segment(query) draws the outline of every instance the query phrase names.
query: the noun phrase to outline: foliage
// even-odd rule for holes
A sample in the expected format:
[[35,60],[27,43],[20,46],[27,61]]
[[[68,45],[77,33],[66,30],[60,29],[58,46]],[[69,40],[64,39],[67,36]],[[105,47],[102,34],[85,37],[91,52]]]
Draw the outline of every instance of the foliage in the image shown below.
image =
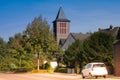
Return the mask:
[[66,68],[58,68],[57,72],[56,70],[55,72],[66,73],[67,72]]
[[68,68],[69,67],[70,67],[78,69],[78,68],[82,69],[84,65],[90,62],[104,62],[106,65],[111,66],[113,65],[113,42],[115,39],[112,35],[102,32],[96,32],[92,34],[89,38],[82,42],[83,41],[77,40],[65,51],[64,57],[64,61]]
[[6,42],[1,38],[0,39],[0,70],[3,71],[9,71],[10,69],[9,68],[10,60],[8,52],[8,47]]
[[49,29],[50,29],[50,28],[46,20],[42,20],[42,18],[40,15],[39,17],[34,19],[32,23],[28,25],[26,31],[24,33],[28,41],[32,47],[33,51],[33,53],[37,54],[38,53],[40,52],[40,57],[43,57],[47,59],[52,59],[52,53],[49,51],[53,51],[58,49],[57,43],[55,41],[52,34]]
[[108,65],[112,65],[113,59],[113,42],[115,39],[113,36],[107,33],[103,32],[94,32],[96,33],[92,34],[90,38],[84,41],[84,49],[88,56],[89,56],[88,61],[91,62],[95,61],[100,62],[104,62]]
[[[31,24],[29,24],[24,32],[24,35],[27,40],[27,42],[31,45],[32,53],[37,54],[37,58],[38,60],[40,59],[42,61],[47,60],[51,60],[53,57],[53,52],[51,51],[55,51],[58,50],[58,46],[55,40],[54,40],[52,32],[50,32],[49,28],[50,30],[50,28],[46,20],[42,20],[42,18],[40,15],[39,17],[34,19]],[[40,63],[40,65],[44,64],[42,63],[44,62]],[[39,69],[39,64],[37,64],[38,66]]]
[[[39,58],[40,60],[40,65],[38,66],[42,65],[44,60],[51,60],[53,57],[53,51],[57,51],[59,47],[58,46],[56,41],[54,40],[52,32],[50,32],[50,28],[46,20],[43,20],[41,16],[40,16],[36,18],[27,26],[26,30],[21,33],[14,34],[16,35],[14,36],[9,38],[9,40],[7,44],[1,37],[0,40],[0,62],[1,60],[0,66],[0,70],[3,71],[10,71],[8,70],[15,71],[13,70],[20,71],[27,71],[31,70],[37,66],[36,64],[37,64],[35,60]],[[39,56],[38,54],[39,52]],[[36,56],[37,54],[37,58]]]
[[64,56],[64,60],[67,65],[67,66],[72,68],[76,67],[77,64],[81,64],[79,65],[77,66],[80,66],[82,69],[82,65],[84,65],[86,60],[87,60],[87,58],[83,48],[83,42],[79,40],[76,40],[65,52]]
[[50,69],[51,67],[49,62],[48,61],[45,65],[45,69]]

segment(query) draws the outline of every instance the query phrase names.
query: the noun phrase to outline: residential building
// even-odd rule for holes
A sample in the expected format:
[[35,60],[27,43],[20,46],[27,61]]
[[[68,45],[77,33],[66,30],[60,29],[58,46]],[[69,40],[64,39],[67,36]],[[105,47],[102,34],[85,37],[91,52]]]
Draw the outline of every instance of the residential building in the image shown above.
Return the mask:
[[106,32],[112,35],[117,39],[120,39],[120,27],[113,27],[111,24],[110,27],[106,29],[99,29],[99,31]]
[[114,57],[113,55],[114,59],[113,58],[114,61],[114,75],[116,76],[120,76],[120,40],[116,40],[114,43],[114,55],[113,53]]

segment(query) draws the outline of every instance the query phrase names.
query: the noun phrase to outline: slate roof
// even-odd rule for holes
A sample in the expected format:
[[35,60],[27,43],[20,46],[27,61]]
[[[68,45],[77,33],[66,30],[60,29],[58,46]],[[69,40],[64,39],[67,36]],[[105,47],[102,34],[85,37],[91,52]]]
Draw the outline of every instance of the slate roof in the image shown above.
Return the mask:
[[63,43],[67,40],[65,39],[60,39],[59,45],[60,43],[60,45],[65,44]]
[[75,40],[79,40],[78,39],[82,41],[88,38],[90,35],[89,33],[85,34],[81,33],[70,33],[73,37]]
[[[68,39],[65,39],[61,39],[59,45],[63,46],[66,42],[66,41],[68,41],[66,40],[71,38],[69,37],[71,35],[74,40],[75,42],[75,40],[79,40],[83,41],[88,38],[91,34],[87,33],[88,34],[78,33],[70,33],[69,36],[67,38]],[[68,45],[72,43],[71,41]]]
[[120,39],[120,27],[116,27],[110,26],[109,28],[105,29],[100,29],[100,31],[109,33],[109,34],[113,35],[116,39]]
[[71,21],[67,19],[62,8],[63,7],[60,7],[56,18],[53,22],[60,21],[69,22]]

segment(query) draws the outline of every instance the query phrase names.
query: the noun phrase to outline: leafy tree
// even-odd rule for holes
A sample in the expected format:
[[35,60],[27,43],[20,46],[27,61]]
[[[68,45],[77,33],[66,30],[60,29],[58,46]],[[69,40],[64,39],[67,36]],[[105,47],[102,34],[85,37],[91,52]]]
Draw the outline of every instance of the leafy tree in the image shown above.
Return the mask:
[[0,40],[0,70],[3,71],[9,71],[10,70],[9,66],[10,67],[11,60],[8,50],[8,45],[1,37]]
[[36,53],[38,58],[38,63],[37,65],[38,67],[37,67],[39,71],[39,59],[43,61],[48,59],[48,60],[52,59],[53,55],[52,56],[52,51],[54,51],[58,49],[58,46],[56,42],[53,37],[52,32],[50,32],[50,28],[46,20],[42,20],[42,18],[40,15],[39,17],[34,19],[31,24],[29,24],[24,32],[25,37],[27,38],[27,42],[30,43],[31,47],[32,45],[32,51],[35,55]]
[[115,39],[113,36],[107,33],[103,32],[94,32],[96,33],[92,34],[90,38],[84,41],[84,49],[88,56],[89,56],[88,60],[89,58],[89,62],[96,61],[100,61],[104,62],[108,65],[112,65],[112,61],[113,55],[112,57],[113,53],[113,42]]
[[89,38],[82,42],[83,41],[77,40],[65,51],[64,58],[65,64],[69,67],[76,68],[77,66],[81,69],[82,69],[84,65],[90,62],[104,62],[108,65],[111,66],[113,65],[112,61],[113,63],[113,42],[115,39],[112,35],[102,32],[96,32],[92,34]]
[[[60,52],[60,50],[59,46],[58,46],[56,41],[54,40],[52,32],[50,31],[50,27],[45,19],[43,20],[41,16],[38,17],[36,17],[30,24],[29,23],[25,31],[22,33],[15,34],[15,36],[14,37],[10,37],[8,43],[4,42],[2,38],[0,38],[0,62],[1,60],[0,66],[0,70],[9,70],[17,68],[22,69],[22,68],[26,68],[26,69],[35,67],[37,67],[33,65],[36,65],[35,60],[36,60],[36,56],[34,55],[37,55],[38,63],[41,63],[40,64],[40,65],[38,64],[38,69],[39,71],[39,66],[43,64],[43,61],[46,60],[52,60],[54,56],[55,58],[54,53],[56,53]],[[58,56],[57,54],[57,57],[59,57],[60,53]],[[40,62],[39,60],[40,58]]]
[[[17,34],[13,37],[11,37],[8,43],[9,45],[9,51],[11,58],[12,61],[14,61],[10,63],[15,66],[16,66],[16,68],[20,69],[24,68],[28,69],[26,68],[33,68],[30,66],[33,66],[33,62],[29,62],[33,60],[30,59],[34,59],[31,57],[34,56],[30,53],[29,48],[27,51],[28,45],[29,44],[27,44],[25,39],[22,34],[19,33]],[[27,66],[29,63],[29,67]]]
[[86,55],[83,48],[83,42],[79,40],[76,40],[65,52],[64,56],[64,60],[68,67],[70,67],[74,68],[78,66],[78,68],[82,69],[82,68],[85,63],[87,59]]

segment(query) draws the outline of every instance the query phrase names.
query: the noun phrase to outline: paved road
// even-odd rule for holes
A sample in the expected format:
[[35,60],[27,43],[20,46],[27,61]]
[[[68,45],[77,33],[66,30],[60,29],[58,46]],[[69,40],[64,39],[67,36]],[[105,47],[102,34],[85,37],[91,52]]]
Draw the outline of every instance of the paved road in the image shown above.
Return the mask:
[[[0,73],[0,80],[83,80],[81,77],[81,75],[71,74],[63,74],[57,73],[49,74],[51,73],[37,74],[28,73],[22,74],[10,74]],[[86,80],[113,80],[114,78],[109,77],[105,79],[101,77],[97,79],[93,78],[94,79],[83,79]],[[117,78],[114,79],[117,80]],[[118,79],[119,80],[120,78]]]

